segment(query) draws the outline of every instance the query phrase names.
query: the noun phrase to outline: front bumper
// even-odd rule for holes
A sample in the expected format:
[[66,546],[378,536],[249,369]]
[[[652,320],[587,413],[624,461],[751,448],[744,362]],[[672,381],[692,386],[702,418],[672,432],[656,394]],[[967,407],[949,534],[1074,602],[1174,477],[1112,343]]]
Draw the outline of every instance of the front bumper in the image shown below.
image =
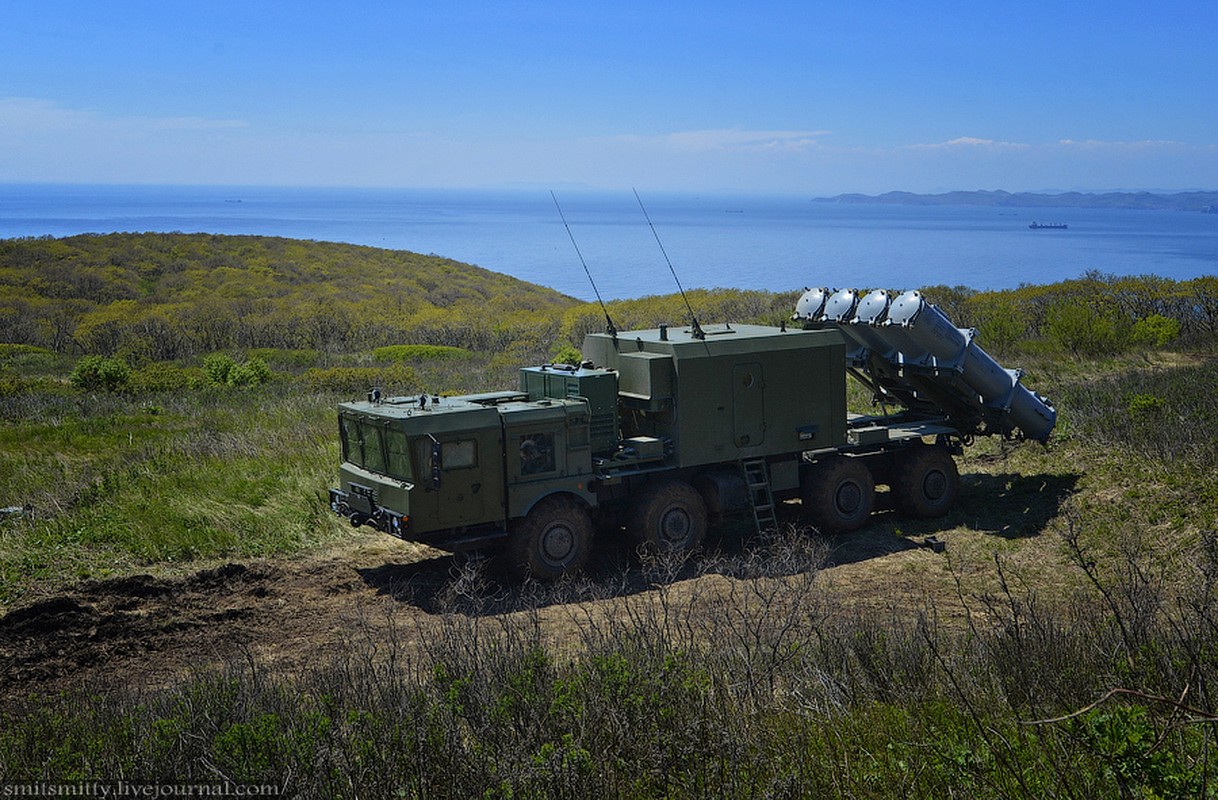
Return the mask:
[[367,525],[383,532],[399,537],[405,537],[410,527],[410,519],[408,515],[399,514],[375,504],[369,495],[353,492],[345,492],[339,489],[331,488],[329,492],[331,510],[337,515],[348,519],[353,527]]

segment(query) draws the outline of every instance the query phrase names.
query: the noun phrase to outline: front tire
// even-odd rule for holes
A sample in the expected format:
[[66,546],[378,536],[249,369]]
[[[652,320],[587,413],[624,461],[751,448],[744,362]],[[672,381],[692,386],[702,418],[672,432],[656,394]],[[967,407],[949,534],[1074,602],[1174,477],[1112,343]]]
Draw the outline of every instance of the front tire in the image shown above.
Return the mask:
[[627,531],[637,544],[665,552],[691,553],[701,546],[707,530],[707,510],[701,495],[690,485],[680,480],[669,480],[645,487],[633,506],[627,522]]
[[842,533],[856,530],[867,523],[874,504],[874,478],[862,460],[838,455],[828,457],[812,465],[801,482],[801,500],[805,515],[816,528],[825,533]]
[[918,444],[909,447],[900,457],[895,481],[893,485],[898,511],[907,516],[923,519],[945,516],[955,504],[959,491],[959,474],[954,459],[943,447]]
[[542,582],[552,582],[566,575],[575,573],[583,567],[591,552],[593,533],[591,519],[587,508],[573,498],[562,496],[554,496],[541,501],[521,520],[514,526],[508,548],[511,568],[518,577],[529,577]]

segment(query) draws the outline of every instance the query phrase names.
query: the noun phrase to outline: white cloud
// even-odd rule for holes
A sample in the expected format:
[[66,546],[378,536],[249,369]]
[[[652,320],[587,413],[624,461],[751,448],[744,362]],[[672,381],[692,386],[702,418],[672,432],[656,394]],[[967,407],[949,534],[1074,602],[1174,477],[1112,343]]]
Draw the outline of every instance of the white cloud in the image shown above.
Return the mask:
[[1105,149],[1117,151],[1159,149],[1175,149],[1190,147],[1185,143],[1172,140],[1160,140],[1120,141],[1091,140],[1077,141],[1069,139],[1062,139],[1057,144],[1066,147],[1074,147],[1095,150]]
[[994,150],[1028,149],[1033,146],[1027,144],[964,136],[943,142],[926,144],[916,144],[908,145],[907,149],[919,150],[963,149],[968,148]]
[[641,144],[655,144],[684,151],[797,151],[819,146],[817,138],[828,135],[830,131],[821,130],[807,131],[773,130],[710,129],[706,130],[674,132],[653,136],[630,135],[616,138],[622,141]]
[[136,115],[128,116],[111,115],[89,110],[66,108],[52,101],[37,98],[7,97],[0,99],[0,132],[7,134],[47,134],[61,132],[77,135],[102,133],[135,135],[169,130],[182,131],[246,127],[247,123],[240,120],[225,120],[191,116],[161,117]]

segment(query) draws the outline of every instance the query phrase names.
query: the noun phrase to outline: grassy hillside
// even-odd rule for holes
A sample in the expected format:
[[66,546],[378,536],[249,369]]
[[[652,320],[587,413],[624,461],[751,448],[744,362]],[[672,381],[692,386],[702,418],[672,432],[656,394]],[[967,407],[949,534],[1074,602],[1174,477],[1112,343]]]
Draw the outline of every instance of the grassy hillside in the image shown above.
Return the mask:
[[262,237],[195,234],[111,234],[52,239],[20,239],[0,242],[0,325],[8,341],[32,344],[58,351],[121,355],[129,359],[166,360],[231,348],[285,348],[345,352],[408,340],[490,348],[503,341],[499,332],[508,331],[513,339],[526,336],[530,327],[521,317],[570,307],[575,301],[550,290],[441,257],[349,245]]
[[[160,689],[78,687],[62,695],[25,692],[0,708],[0,773],[7,779],[251,780],[314,796],[758,796],[1213,797],[1218,781],[1212,726],[1218,712],[1218,595],[1217,358],[1218,278],[1181,282],[1095,275],[1000,293],[928,286],[927,294],[1057,405],[1060,425],[1048,447],[982,441],[961,458],[962,499],[947,519],[913,523],[880,514],[864,534],[824,539],[797,527],[760,542],[729,526],[693,562],[637,564],[548,590],[509,591],[473,566],[447,577],[424,612],[404,617],[397,593],[388,628],[363,623],[333,658],[287,674],[252,657]],[[18,508],[0,519],[0,650],[23,651],[33,602],[70,614],[64,596],[79,579],[125,579],[142,572],[170,582],[229,561],[298,560],[360,537],[329,514],[325,498],[338,462],[334,404],[378,384],[392,391],[466,391],[515,386],[515,366],[544,359],[604,325],[602,309],[445,259],[347,246],[245,237],[128,234],[0,242],[0,507]],[[690,293],[702,321],[779,322],[797,295],[718,290]],[[686,320],[679,297],[649,297],[609,304],[618,328]],[[949,546],[942,556],[919,545],[932,533]]]

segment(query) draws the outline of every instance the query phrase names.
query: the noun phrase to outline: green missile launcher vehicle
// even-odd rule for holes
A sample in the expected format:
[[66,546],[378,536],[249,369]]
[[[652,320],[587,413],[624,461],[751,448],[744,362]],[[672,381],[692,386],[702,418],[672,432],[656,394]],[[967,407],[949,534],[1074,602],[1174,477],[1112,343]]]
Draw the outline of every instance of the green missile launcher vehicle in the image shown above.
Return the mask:
[[[525,367],[517,390],[458,396],[383,397],[375,390],[363,401],[342,403],[338,411],[343,460],[339,487],[330,491],[331,509],[351,522],[451,551],[498,549],[517,574],[548,582],[585,566],[595,536],[627,535],[637,545],[688,552],[700,547],[710,520],[723,514],[751,512],[759,530],[776,525],[774,504],[798,496],[808,523],[825,532],[846,532],[865,525],[875,502],[875,484],[888,485],[898,510],[917,517],[941,516],[951,510],[959,490],[954,458],[976,434],[1047,439],[1055,418],[1051,404],[1018,385],[1019,373],[1000,370],[967,332],[952,328],[936,307],[902,296],[884,307],[907,321],[887,330],[885,314],[860,324],[855,307],[835,319],[825,312],[836,294],[814,289],[801,299],[792,327],[742,325],[589,334],[583,345],[584,364]],[[865,382],[894,413],[874,417],[848,414],[845,401],[847,373]],[[914,346],[919,336],[935,341],[938,354]],[[948,353],[946,326],[962,340]],[[984,379],[983,392],[972,385],[977,374]]]

